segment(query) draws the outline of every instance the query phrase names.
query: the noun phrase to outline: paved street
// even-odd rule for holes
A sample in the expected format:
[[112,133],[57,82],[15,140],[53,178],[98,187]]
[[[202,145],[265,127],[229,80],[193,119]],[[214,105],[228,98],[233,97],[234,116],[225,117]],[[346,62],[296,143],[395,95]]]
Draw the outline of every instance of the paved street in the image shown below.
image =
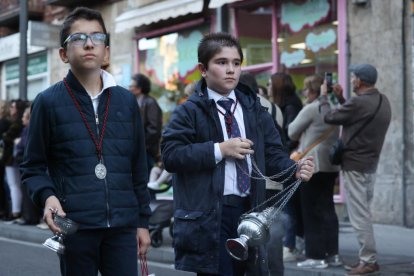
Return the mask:
[[[59,264],[57,254],[38,243],[28,242],[24,242],[12,239],[4,238],[0,237],[0,276],[56,276],[60,275]],[[182,276],[195,275],[190,273],[185,273],[175,270],[172,264],[168,264],[148,261],[148,267],[150,268],[150,272],[158,276],[166,275],[173,276]]]
[[[56,254],[40,245],[45,239],[51,236],[50,230],[41,230],[33,226],[23,226],[6,224],[0,221],[0,276],[30,276],[59,275],[58,261]],[[381,276],[414,276],[414,230],[398,226],[375,224],[374,228],[378,251],[378,258],[381,269]],[[158,248],[151,248],[148,255],[148,265],[150,272],[160,276],[192,276],[196,274],[174,270],[173,264],[174,254],[171,245],[172,241],[167,229],[163,229],[164,243]],[[340,227],[339,242],[340,254],[347,263],[354,263],[357,259],[358,246],[355,234],[350,224],[342,223]],[[285,263],[285,276],[342,276],[346,273],[343,268],[311,269],[298,269],[295,262]]]
[[55,253],[39,244],[18,241],[4,238],[0,238],[0,276],[27,276],[60,275],[58,262],[58,258]]

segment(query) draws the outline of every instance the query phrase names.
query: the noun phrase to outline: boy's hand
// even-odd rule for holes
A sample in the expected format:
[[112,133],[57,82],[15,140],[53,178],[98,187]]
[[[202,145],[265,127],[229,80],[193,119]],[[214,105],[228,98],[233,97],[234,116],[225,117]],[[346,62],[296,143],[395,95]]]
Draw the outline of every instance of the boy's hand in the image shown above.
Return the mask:
[[313,174],[314,170],[314,166],[313,157],[311,156],[298,160],[298,166],[296,174],[296,178],[300,179],[305,182],[309,181]]
[[137,228],[137,234],[136,236],[138,244],[138,254],[141,255],[146,255],[151,243],[151,239],[150,237],[149,230],[144,228]]
[[57,227],[53,220],[53,214],[57,214],[60,216],[65,217],[66,213],[64,212],[60,203],[56,196],[52,196],[48,197],[45,203],[45,205],[43,219],[53,233],[61,232],[61,228]]
[[219,144],[219,145],[222,155],[223,158],[229,157],[239,159],[244,159],[247,154],[252,154],[255,152],[250,148],[253,146],[253,142],[250,140],[246,138],[242,138],[238,137],[239,138],[232,138]]

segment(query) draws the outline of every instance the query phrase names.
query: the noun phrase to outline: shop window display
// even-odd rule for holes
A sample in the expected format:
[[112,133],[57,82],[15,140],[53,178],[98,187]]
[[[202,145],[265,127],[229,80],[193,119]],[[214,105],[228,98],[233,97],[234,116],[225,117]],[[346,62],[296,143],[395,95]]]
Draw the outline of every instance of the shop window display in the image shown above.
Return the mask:
[[337,30],[337,12],[335,0],[308,0],[301,3],[285,2],[280,5],[277,23],[279,64],[279,71],[287,72],[293,76],[297,87],[302,87],[304,78],[309,75],[327,72],[332,72],[335,81],[337,79],[338,63]]
[[[254,67],[253,73],[261,73],[259,84],[264,85],[270,75],[272,70],[291,74],[298,88],[302,88],[304,78],[309,75],[317,73],[332,72],[334,80],[337,81],[338,61],[337,32],[337,11],[336,0],[302,0],[298,1],[262,1],[258,3],[254,1],[243,1],[243,5],[235,6],[236,28],[245,56],[244,64],[247,68]],[[277,48],[277,58],[272,57],[272,51]],[[272,64],[272,60],[277,60],[279,64]],[[278,37],[272,38],[273,31]],[[272,22],[276,22],[276,26],[272,27]]]
[[191,83],[200,79],[200,75],[197,69],[197,52],[193,50],[196,49],[199,42],[205,34],[209,32],[208,26],[201,26],[201,27],[189,29],[168,34],[152,38],[143,38],[138,41],[139,57],[139,71],[150,77],[152,84],[152,90],[151,95],[156,97],[164,115],[164,123],[168,120],[169,116],[179,102],[185,97],[184,88],[187,84]]

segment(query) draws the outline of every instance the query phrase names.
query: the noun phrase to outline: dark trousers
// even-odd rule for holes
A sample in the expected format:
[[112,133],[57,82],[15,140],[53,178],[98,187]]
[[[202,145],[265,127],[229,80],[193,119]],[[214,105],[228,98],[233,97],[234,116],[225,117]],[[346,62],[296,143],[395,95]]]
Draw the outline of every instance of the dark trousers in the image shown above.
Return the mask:
[[226,276],[233,276],[244,275],[246,271],[246,267],[247,261],[238,261],[230,256],[225,247],[227,239],[236,238],[238,237],[237,232],[238,223],[241,215],[248,210],[249,203],[249,199],[242,200],[242,198],[237,196],[224,196],[229,200],[223,204],[222,216],[220,233],[219,258],[219,274],[212,274],[198,273],[197,276],[211,276],[215,275]]
[[0,218],[2,217],[6,217],[8,216],[10,212],[9,199],[9,192],[7,187],[5,187],[9,185],[4,181],[5,175],[5,169],[4,165],[0,160]]
[[338,173],[320,172],[313,175],[309,182],[302,185],[301,193],[302,209],[304,227],[305,243],[306,257],[314,259],[324,259],[328,256],[334,255],[338,253],[338,233],[339,229],[337,216],[335,211],[333,199],[333,193],[335,181]]
[[303,226],[302,219],[303,213],[302,215],[301,200],[300,191],[304,184],[302,183],[295,192],[288,202],[285,207],[285,214],[286,214],[284,222],[286,231],[283,243],[285,247],[292,249],[296,248],[296,236],[303,237]]
[[99,270],[102,276],[138,276],[137,253],[136,228],[104,228],[106,229],[78,230],[75,234],[69,235],[65,238],[64,243],[66,248],[64,255],[59,255],[61,272],[62,276],[96,276]]

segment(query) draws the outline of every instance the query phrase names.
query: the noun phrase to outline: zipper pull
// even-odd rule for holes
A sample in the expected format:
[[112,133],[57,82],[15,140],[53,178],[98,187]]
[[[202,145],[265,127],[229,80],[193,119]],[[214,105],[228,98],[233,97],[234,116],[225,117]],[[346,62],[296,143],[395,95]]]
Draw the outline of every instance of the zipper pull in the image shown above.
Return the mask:
[[95,114],[96,125],[99,125],[99,121],[98,114]]

